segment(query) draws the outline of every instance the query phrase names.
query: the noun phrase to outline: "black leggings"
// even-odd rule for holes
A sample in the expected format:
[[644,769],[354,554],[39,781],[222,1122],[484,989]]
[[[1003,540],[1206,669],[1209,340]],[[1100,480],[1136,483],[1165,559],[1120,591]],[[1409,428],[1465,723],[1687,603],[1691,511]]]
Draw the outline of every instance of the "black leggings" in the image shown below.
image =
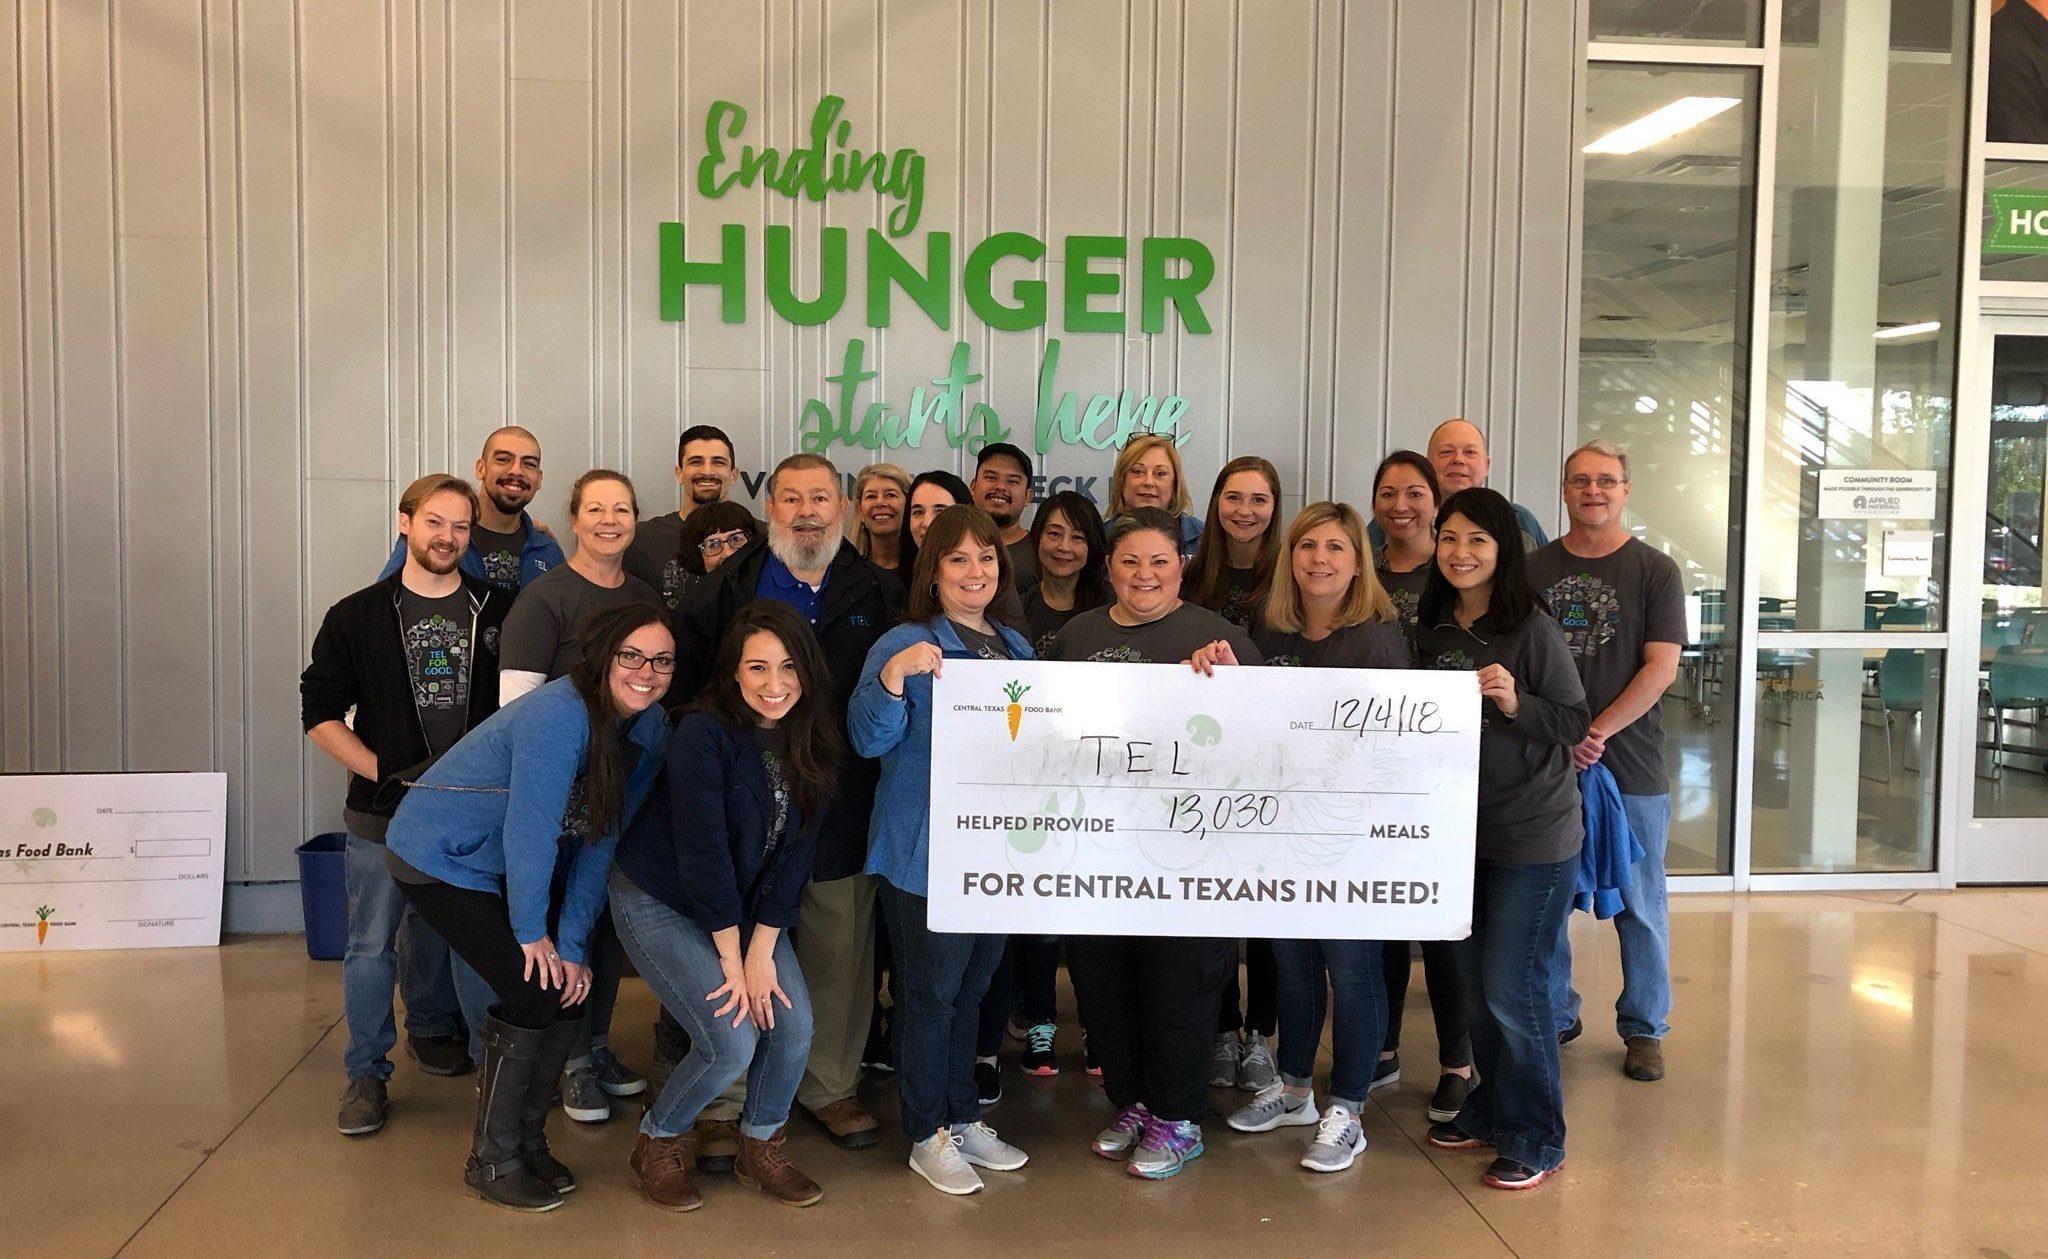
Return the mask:
[[1012,937],[1010,947],[1014,1003],[1021,1024],[1028,1026],[1057,1022],[1057,979],[1061,942],[1059,936],[1017,935]]
[[[1453,941],[1426,941],[1421,943],[1427,989],[1436,1027],[1439,1063],[1445,1069],[1465,1068],[1473,1062],[1466,1012],[1466,984],[1456,964]],[[1387,996],[1387,1023],[1382,1053],[1391,1053],[1399,1050],[1404,1006],[1413,965],[1408,942],[1387,942],[1382,949],[1382,963]]]
[[[415,883],[398,883],[405,900],[492,989],[498,1000],[497,1017],[525,1029],[540,1029],[557,1020],[582,1016],[582,1005],[562,1008],[559,991],[542,989],[536,980],[523,977],[527,960],[510,926],[508,902],[502,893],[474,891],[438,881]],[[551,931],[560,907],[558,900],[550,906],[549,923]]]
[[1119,1108],[1142,1102],[1161,1120],[1200,1122],[1207,1107],[1207,1067],[1214,1035],[1214,1020],[1226,972],[1236,966],[1237,941],[1204,938],[1067,936],[1066,944],[1081,1017],[1103,1069],[1103,1087],[1110,1102]]
[[1237,967],[1232,967],[1222,994],[1216,1031],[1220,1034],[1244,1030],[1257,1033],[1271,1039],[1277,1031],[1277,968],[1270,938],[1252,938],[1245,942],[1245,976],[1242,996],[1245,1002],[1240,1014],[1241,993]]

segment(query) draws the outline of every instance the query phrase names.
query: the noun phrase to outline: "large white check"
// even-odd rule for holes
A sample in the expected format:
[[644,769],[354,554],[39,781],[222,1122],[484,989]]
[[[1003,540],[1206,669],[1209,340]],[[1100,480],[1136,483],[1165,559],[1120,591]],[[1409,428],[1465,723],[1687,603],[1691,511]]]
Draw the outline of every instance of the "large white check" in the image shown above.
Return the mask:
[[1411,940],[1464,938],[1470,931],[1480,704],[1472,673],[1224,666],[1208,678],[1172,665],[947,660],[934,692],[928,915],[934,929],[975,932]]

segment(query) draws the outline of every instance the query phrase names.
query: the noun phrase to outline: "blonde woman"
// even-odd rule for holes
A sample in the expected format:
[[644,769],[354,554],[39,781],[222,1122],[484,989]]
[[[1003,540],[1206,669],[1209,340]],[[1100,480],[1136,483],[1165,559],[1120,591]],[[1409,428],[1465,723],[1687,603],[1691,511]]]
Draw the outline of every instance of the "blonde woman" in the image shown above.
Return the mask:
[[912,478],[896,464],[883,462],[867,465],[856,474],[852,497],[853,510],[848,532],[855,549],[878,567],[892,571],[906,571],[904,564],[906,549],[904,531]]
[[1162,511],[1177,518],[1176,551],[1184,560],[1193,554],[1202,532],[1202,520],[1190,514],[1191,500],[1186,488],[1182,464],[1172,437],[1149,433],[1133,436],[1120,451],[1113,466],[1106,523],[1112,536],[1116,533],[1119,519],[1140,508]]
[[[1318,1130],[1300,1161],[1309,1171],[1336,1172],[1349,1168],[1366,1144],[1360,1119],[1384,1035],[1387,1009],[1379,940],[1273,940],[1278,985],[1280,1078],[1227,1120],[1238,1131],[1262,1132],[1283,1126],[1315,1126]],[[1363,518],[1348,504],[1318,502],[1303,509],[1287,532],[1285,548],[1254,638],[1267,664],[1335,668],[1402,669],[1411,665],[1407,642],[1391,602],[1374,575]],[[1333,1029],[1329,1108],[1317,1110],[1311,1078],[1323,1012],[1319,1000],[1327,971]]]

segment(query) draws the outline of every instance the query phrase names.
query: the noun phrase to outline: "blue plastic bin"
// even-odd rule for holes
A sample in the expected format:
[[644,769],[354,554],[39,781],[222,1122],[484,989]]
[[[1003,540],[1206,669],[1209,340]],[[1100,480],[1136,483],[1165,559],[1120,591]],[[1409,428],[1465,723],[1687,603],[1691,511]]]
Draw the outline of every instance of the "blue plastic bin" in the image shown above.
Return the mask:
[[339,960],[344,956],[347,938],[346,849],[347,835],[340,831],[316,836],[297,847],[307,953],[313,960]]

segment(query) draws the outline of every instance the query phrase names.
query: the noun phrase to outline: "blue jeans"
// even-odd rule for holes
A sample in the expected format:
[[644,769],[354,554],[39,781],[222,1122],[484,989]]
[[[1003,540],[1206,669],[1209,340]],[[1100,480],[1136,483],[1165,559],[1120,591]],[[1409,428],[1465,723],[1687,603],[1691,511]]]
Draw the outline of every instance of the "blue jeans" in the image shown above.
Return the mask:
[[1330,1098],[1360,1114],[1385,1036],[1387,1004],[1379,940],[1314,940],[1274,939],[1271,946],[1276,964],[1279,1029],[1278,1066],[1288,1085],[1309,1086],[1325,1013],[1324,972],[1328,972],[1333,1034]]
[[[725,1001],[709,1002],[705,997],[726,983],[713,937],[698,924],[640,889],[615,870],[610,881],[610,909],[619,939],[650,988],[690,1035],[690,1048],[642,1119],[639,1131],[652,1138],[671,1138],[689,1131],[701,1113],[743,1075],[747,1082],[746,1101],[738,1124],[743,1135],[758,1140],[770,1139],[786,1124],[813,1038],[811,1001],[787,931],[778,934],[773,953],[778,982],[792,1004],[787,1009],[776,1003],[773,1028],[760,1029],[750,1020],[735,1028],[731,1011],[722,1018],[713,1013]],[[743,946],[752,933],[742,926]]]
[[959,1128],[980,1120],[980,1103],[973,1076],[981,1004],[1001,960],[1007,936],[941,933],[928,928],[928,898],[907,893],[880,879],[876,888],[889,931],[894,964],[893,991],[896,1006],[892,1025],[895,1042],[901,1128],[913,1142],[925,1140],[941,1128]]
[[[345,887],[349,928],[343,961],[344,1014],[349,1037],[342,1064],[349,1079],[368,1075],[386,1081],[394,1072],[388,1054],[395,1045],[397,1033],[392,1003],[394,983],[403,1001],[407,1034],[423,1038],[457,1034],[457,989],[450,950],[438,933],[408,909],[386,864],[384,845],[350,834],[345,848]],[[489,999],[474,1006],[469,1025],[476,1030]]]
[[1457,950],[1468,993],[1470,1032],[1478,1081],[1455,1123],[1467,1135],[1494,1143],[1500,1155],[1542,1170],[1555,1169],[1564,1159],[1565,1126],[1551,969],[1572,903],[1578,860],[1576,856],[1556,863],[1510,864],[1481,858],[1476,861],[1472,934]]
[[[1671,796],[1665,795],[1625,795],[1621,797],[1629,825],[1646,855],[1632,866],[1629,880],[1622,890],[1623,909],[1613,920],[1618,937],[1623,984],[1616,1003],[1617,1031],[1621,1038],[1666,1036],[1673,995],[1669,967],[1669,922],[1665,863],[1671,814]],[[1560,1032],[1579,1018],[1582,999],[1571,983],[1571,954],[1568,934],[1560,936],[1554,967],[1553,990]]]

